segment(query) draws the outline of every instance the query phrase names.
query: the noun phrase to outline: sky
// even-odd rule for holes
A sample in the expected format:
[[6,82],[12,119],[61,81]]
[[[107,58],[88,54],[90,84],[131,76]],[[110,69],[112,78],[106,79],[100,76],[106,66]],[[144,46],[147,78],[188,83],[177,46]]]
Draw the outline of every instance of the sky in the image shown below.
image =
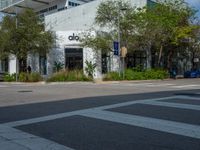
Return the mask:
[[[200,17],[200,0],[184,0],[191,5],[193,7],[199,11],[197,15]],[[0,21],[2,16],[2,15],[0,12]]]
[[198,14],[199,18],[200,16],[200,0],[186,0],[186,2],[187,2],[192,6],[199,11]]

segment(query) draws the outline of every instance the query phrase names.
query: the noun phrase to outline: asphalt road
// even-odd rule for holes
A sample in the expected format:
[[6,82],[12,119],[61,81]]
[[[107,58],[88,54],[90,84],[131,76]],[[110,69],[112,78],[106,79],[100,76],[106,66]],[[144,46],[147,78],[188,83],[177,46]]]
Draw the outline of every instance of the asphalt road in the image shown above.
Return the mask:
[[200,150],[200,79],[191,79],[189,80],[148,81],[136,82],[113,82],[100,84],[86,83],[46,84],[16,84],[0,83],[0,149],[5,150],[100,150]]

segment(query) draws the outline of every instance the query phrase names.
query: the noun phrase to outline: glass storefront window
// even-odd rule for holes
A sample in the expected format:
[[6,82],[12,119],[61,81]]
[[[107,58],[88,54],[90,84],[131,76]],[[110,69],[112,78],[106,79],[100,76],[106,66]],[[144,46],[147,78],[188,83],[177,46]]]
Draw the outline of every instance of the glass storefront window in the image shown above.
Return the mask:
[[46,56],[40,56],[39,58],[39,62],[40,74],[42,75],[46,75],[47,73],[47,60]]
[[141,51],[134,51],[136,52],[128,53],[126,58],[125,59],[125,63],[126,61],[127,68],[133,68],[139,66],[143,67],[142,68],[146,67],[144,65],[146,61],[145,52]]
[[81,48],[66,48],[65,51],[65,65],[66,69],[74,70],[75,69],[83,69],[83,49]]
[[1,65],[0,63],[1,67],[0,66],[1,70],[0,71],[3,72],[8,72],[8,64],[9,66],[8,62],[9,64],[8,59],[3,59],[5,60],[1,60]]

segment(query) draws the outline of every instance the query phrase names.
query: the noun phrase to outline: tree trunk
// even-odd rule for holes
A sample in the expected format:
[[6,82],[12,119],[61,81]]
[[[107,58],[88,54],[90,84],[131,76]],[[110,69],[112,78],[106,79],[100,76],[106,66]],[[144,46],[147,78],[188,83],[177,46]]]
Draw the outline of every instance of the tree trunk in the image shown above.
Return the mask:
[[168,61],[167,66],[168,70],[170,70],[172,66],[172,61],[173,51],[171,49],[168,55]]
[[146,69],[151,69],[152,65],[151,67],[152,63],[152,58],[151,47],[149,46],[146,51]]
[[197,69],[195,68],[195,64],[194,60],[195,56],[194,52],[192,52],[191,65],[192,63],[192,70],[193,70]]
[[159,53],[158,64],[159,68],[160,66],[160,65],[162,54],[163,50],[163,46],[161,45]]
[[19,63],[17,55],[16,58],[16,83],[18,81],[18,77],[19,69]]

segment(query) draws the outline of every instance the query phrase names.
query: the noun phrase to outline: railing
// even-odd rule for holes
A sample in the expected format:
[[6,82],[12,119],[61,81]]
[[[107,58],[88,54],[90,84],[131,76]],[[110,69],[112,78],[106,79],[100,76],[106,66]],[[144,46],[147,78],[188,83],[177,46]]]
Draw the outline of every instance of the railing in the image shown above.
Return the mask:
[[1,0],[0,3],[0,9],[3,9],[11,5],[20,1],[21,0]]

